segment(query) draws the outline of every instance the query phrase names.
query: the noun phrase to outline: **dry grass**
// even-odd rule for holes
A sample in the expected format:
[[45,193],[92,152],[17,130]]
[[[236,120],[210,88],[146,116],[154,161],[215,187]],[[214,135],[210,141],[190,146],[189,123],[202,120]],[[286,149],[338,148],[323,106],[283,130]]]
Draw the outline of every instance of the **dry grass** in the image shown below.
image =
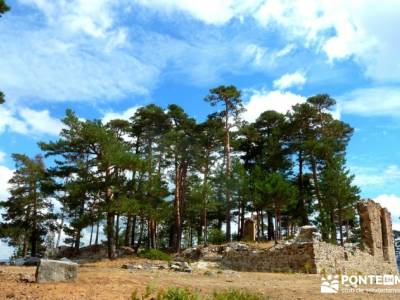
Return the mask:
[[[144,292],[147,286],[151,286],[155,288],[166,288],[172,286],[187,287],[203,294],[210,294],[217,290],[238,289],[243,289],[269,296],[273,299],[343,299],[343,295],[322,297],[319,291],[320,287],[320,277],[316,275],[290,274],[253,273],[224,271],[220,273],[215,273],[211,276],[204,275],[205,270],[195,270],[192,274],[175,272],[167,270],[125,270],[120,268],[123,263],[148,263],[150,261],[136,258],[123,258],[112,261],[104,260],[98,262],[85,264],[80,267],[78,278],[75,283],[61,283],[47,284],[25,283],[19,281],[20,275],[29,275],[33,277],[35,271],[35,267],[10,267],[0,266],[0,299],[126,299],[130,299],[134,291]],[[354,294],[344,299],[389,299],[388,295]]]

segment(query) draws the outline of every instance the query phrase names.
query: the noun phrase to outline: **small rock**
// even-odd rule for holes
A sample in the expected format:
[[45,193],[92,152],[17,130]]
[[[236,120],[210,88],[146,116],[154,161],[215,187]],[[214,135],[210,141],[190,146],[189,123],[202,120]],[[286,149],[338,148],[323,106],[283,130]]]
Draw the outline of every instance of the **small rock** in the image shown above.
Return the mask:
[[206,271],[206,273],[205,271],[203,275],[211,277],[216,277],[216,273],[210,271]]
[[35,280],[32,276],[24,274],[19,274],[19,281],[25,283],[34,283],[35,281]]

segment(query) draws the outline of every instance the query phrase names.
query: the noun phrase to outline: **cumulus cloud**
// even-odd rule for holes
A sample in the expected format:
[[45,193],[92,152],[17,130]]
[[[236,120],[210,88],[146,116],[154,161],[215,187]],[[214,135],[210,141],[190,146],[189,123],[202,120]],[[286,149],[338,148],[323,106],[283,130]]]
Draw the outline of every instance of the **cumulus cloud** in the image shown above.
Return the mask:
[[283,114],[289,111],[294,105],[305,102],[306,98],[300,95],[295,94],[287,91],[270,91],[263,90],[259,91],[255,91],[251,96],[249,100],[245,105],[246,111],[243,116],[245,120],[251,122],[255,121],[262,112],[269,110],[274,110]]
[[366,73],[369,77],[379,80],[399,81],[400,76],[400,64],[392,65],[397,58],[397,51],[400,39],[400,34],[398,30],[398,12],[400,8],[400,2],[391,0],[381,1],[378,6],[374,0],[356,1],[339,0],[335,1],[313,0],[300,0],[296,1],[286,0],[254,0],[250,1],[232,0],[195,1],[183,0],[157,0],[153,1],[143,0],[136,0],[135,3],[167,14],[175,12],[180,12],[207,24],[222,25],[236,18],[242,21],[246,17],[252,18],[265,28],[278,29],[289,40],[297,40],[307,47],[311,47],[317,51],[324,51],[330,61],[353,58],[355,62],[365,67]]
[[102,120],[103,123],[107,123],[112,120],[115,119],[129,120],[130,117],[132,117],[140,106],[133,106],[135,107],[131,107],[126,110],[122,112],[115,112],[109,111],[111,112],[106,112],[103,117]]
[[0,201],[1,201],[5,200],[8,196],[9,195],[8,190],[8,182],[11,178],[13,174],[13,170],[10,169],[5,166],[1,165],[0,166]]
[[400,197],[396,195],[392,194],[388,195],[389,194],[382,194],[375,198],[374,200],[382,206],[387,208],[391,214],[393,226],[393,229],[398,230],[400,230]]
[[306,81],[306,78],[304,74],[298,71],[297,72],[284,74],[283,76],[278,79],[273,81],[273,87],[282,90],[290,88],[295,86],[300,87],[304,85]]
[[6,153],[0,150],[0,163],[4,161],[5,156],[6,158]]
[[2,133],[6,130],[17,133],[27,135],[41,135],[45,134],[52,135],[58,135],[63,127],[62,121],[51,116],[48,110],[34,110],[29,108],[23,107],[16,109],[11,109],[1,105],[0,110],[0,133]]
[[383,168],[369,167],[358,167],[356,166],[351,168],[352,172],[356,175],[354,181],[355,184],[361,187],[368,187],[373,186],[378,187],[382,187],[389,184],[394,184],[400,180],[400,167],[397,165],[389,165]]
[[234,17],[242,19],[245,16],[256,10],[257,8],[263,1],[257,0],[205,0],[201,1],[183,0],[135,0],[134,2],[143,6],[165,13],[170,14],[173,12],[183,12],[183,13],[207,24],[220,25],[224,24],[229,21]]
[[358,89],[348,93],[339,97],[340,102],[340,106],[343,112],[353,114],[364,116],[385,116],[400,117],[400,89],[393,87],[378,87],[376,88],[370,88]]

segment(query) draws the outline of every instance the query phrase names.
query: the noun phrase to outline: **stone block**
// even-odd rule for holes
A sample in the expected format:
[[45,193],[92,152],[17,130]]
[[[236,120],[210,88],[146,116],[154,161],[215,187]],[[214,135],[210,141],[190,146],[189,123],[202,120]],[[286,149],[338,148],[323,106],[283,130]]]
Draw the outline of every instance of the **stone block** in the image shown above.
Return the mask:
[[36,270],[36,283],[55,282],[70,282],[75,280],[77,276],[78,268],[78,264],[76,263],[64,261],[41,259],[39,264]]

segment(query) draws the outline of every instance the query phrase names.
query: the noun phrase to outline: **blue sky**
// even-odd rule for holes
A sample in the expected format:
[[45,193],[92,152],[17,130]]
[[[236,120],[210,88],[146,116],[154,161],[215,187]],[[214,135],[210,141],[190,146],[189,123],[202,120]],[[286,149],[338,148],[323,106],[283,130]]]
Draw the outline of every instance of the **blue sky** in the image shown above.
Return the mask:
[[376,199],[392,211],[396,228],[400,228],[400,190],[397,183],[400,179],[400,145],[398,137],[400,130],[400,64],[397,56],[400,43],[400,2],[395,0],[333,1],[304,0],[294,1],[260,0],[68,0],[8,0],[13,10],[0,19],[0,89],[7,94],[7,103],[0,107],[0,197],[7,197],[7,181],[12,173],[11,153],[20,152],[33,155],[39,152],[36,142],[55,138],[62,125],[59,120],[64,114],[66,108],[71,108],[84,118],[128,117],[139,106],[154,102],[162,106],[174,103],[181,105],[189,114],[200,120],[213,110],[203,100],[209,89],[222,84],[234,84],[242,90],[247,110],[243,117],[252,122],[263,110],[272,109],[285,112],[293,105],[317,93],[328,93],[338,101],[335,116],[349,123],[356,129],[348,150],[348,165],[357,177],[355,182],[362,188],[362,196]]

